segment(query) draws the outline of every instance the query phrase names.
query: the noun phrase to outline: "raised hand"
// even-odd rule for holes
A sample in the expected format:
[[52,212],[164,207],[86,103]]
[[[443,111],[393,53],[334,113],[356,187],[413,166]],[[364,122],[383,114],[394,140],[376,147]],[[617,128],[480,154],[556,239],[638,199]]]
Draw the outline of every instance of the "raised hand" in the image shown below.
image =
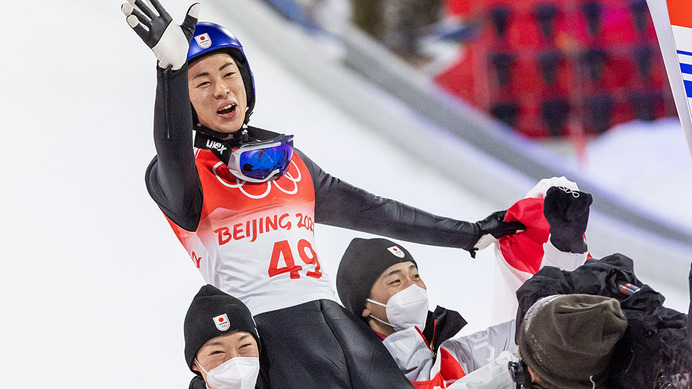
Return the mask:
[[158,66],[163,69],[171,68],[173,70],[178,70],[185,64],[190,41],[197,23],[200,7],[200,3],[195,3],[190,6],[182,25],[177,26],[158,0],[147,0],[153,7],[143,0],[128,0],[127,3],[122,4],[121,9],[126,16],[127,23],[154,52],[158,60]]
[[544,215],[550,225],[550,239],[552,244],[558,249],[562,251],[576,253],[582,253],[587,251],[587,246],[584,240],[584,234],[587,227],[589,216],[589,208],[593,200],[591,194],[579,191],[574,191],[564,187],[551,187],[546,193],[544,204]]
[[505,222],[504,219],[506,211],[496,211],[484,219],[473,224],[478,231],[478,240],[470,247],[464,248],[470,252],[471,256],[475,258],[475,251],[485,248],[496,241],[503,236],[515,233],[526,228],[521,222]]

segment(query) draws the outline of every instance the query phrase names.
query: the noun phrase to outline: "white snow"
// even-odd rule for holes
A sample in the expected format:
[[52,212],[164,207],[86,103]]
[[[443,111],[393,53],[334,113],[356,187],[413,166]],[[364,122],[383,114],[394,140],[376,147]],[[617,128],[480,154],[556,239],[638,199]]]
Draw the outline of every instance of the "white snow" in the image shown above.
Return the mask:
[[667,118],[651,122],[635,121],[615,126],[599,138],[589,144],[587,151],[587,164],[584,170],[585,175],[601,185],[624,197],[645,210],[682,225],[692,230],[692,207],[689,203],[689,197],[692,186],[692,162],[683,131],[677,118]]
[[[144,170],[155,152],[151,135],[155,72],[155,57],[127,25],[116,1],[67,0],[59,2],[41,0],[33,2],[7,2],[0,13],[0,34],[5,38],[0,73],[4,75],[0,105],[3,141],[2,164],[2,224],[3,269],[0,275],[1,316],[0,343],[5,354],[2,365],[3,387],[102,388],[185,387],[191,377],[183,358],[182,322],[190,300],[204,282],[144,188]],[[437,213],[466,220],[478,220],[496,209],[373,135],[364,124],[368,119],[350,117],[298,81],[240,31],[235,31],[244,45],[256,77],[258,102],[252,124],[295,134],[296,145],[329,172],[362,188]],[[434,303],[461,311],[471,324],[468,331],[488,326],[493,262],[491,249],[483,252],[473,261],[464,251],[404,244],[417,259]],[[689,176],[677,175],[661,161],[689,167],[690,159],[673,159],[666,145],[647,158],[658,161],[654,170],[638,164],[636,176],[622,179],[628,190],[653,192],[650,174],[662,179],[662,168],[669,180],[686,180],[686,188],[690,187]],[[352,237],[366,235],[318,225],[316,247],[325,270],[334,279],[339,258]],[[627,159],[642,141],[649,146],[653,141],[631,130],[626,149],[617,143],[600,142],[591,161],[593,165],[603,153]],[[190,2],[179,0],[163,1],[174,20],[182,18]],[[604,177],[628,177],[632,167],[625,164]],[[216,20],[214,7],[203,2],[201,19]],[[658,129],[661,138],[682,138],[680,131]],[[668,214],[671,201],[661,201],[660,212]]]

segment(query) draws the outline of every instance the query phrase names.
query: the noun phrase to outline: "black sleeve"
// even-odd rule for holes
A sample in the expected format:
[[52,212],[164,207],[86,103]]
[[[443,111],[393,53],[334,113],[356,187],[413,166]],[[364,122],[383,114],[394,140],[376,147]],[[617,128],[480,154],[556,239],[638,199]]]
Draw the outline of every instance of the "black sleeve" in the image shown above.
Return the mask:
[[475,245],[481,235],[480,229],[472,223],[438,216],[390,199],[380,197],[358,188],[326,173],[300,151],[296,150],[305,162],[312,177],[315,189],[315,221],[319,223],[371,233],[412,242],[430,245],[461,248],[469,250]]
[[166,216],[183,229],[190,231],[196,230],[200,219],[203,196],[199,177],[194,159],[192,140],[192,113],[187,84],[187,64],[177,71],[163,70],[157,67],[157,85],[154,116],[154,140],[157,153],[147,169],[145,179],[148,192]]
[[195,375],[192,379],[189,385],[189,389],[206,389],[207,387],[205,382],[202,378],[202,377]]

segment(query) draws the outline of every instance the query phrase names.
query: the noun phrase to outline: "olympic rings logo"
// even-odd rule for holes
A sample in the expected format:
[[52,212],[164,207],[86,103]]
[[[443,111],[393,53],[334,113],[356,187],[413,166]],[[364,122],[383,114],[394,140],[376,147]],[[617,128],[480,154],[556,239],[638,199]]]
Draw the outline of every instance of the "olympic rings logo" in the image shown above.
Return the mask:
[[561,186],[560,185],[559,189],[564,192],[568,194],[571,194],[574,199],[575,197],[575,199],[580,197],[580,193],[576,191],[574,191],[568,188]]
[[229,172],[230,176],[234,179],[235,183],[229,182],[221,176],[217,170],[221,165],[225,166],[223,162],[219,162],[214,165],[212,169],[213,172],[220,183],[229,188],[238,189],[247,197],[253,199],[262,199],[269,195],[273,186],[282,192],[289,195],[295,195],[298,191],[298,184],[302,178],[302,174],[296,163],[292,159],[291,162],[297,172],[297,177],[293,177],[289,169],[284,176],[283,176],[293,183],[294,187],[289,190],[284,188],[279,184],[279,180],[274,180],[259,184],[250,184],[259,186],[266,184],[266,188],[263,193],[258,195],[250,193],[244,188],[246,181],[239,179]]

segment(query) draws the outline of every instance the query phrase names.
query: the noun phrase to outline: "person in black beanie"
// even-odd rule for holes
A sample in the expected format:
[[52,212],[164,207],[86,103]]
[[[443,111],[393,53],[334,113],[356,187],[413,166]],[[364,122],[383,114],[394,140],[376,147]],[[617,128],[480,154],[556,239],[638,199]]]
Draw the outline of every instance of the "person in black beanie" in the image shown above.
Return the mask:
[[[467,323],[459,313],[439,306],[433,311],[428,311],[427,289],[419,273],[417,263],[408,250],[398,243],[382,238],[366,239],[356,238],[351,241],[340,262],[336,281],[338,294],[344,306],[355,315],[359,317],[380,337],[402,372],[418,388],[446,387],[446,383],[457,379],[496,357],[494,351],[515,350],[513,321],[501,324],[468,336],[454,337]],[[436,363],[443,358],[446,363]],[[485,347],[476,347],[482,343]]]
[[207,284],[201,288],[192,301],[184,320],[185,358],[187,365],[196,375],[190,383],[189,389],[248,389],[255,388],[259,370],[260,337],[250,311],[242,302],[211,285]]
[[[372,286],[381,275],[392,266],[399,264],[405,264],[407,268],[417,269],[417,262],[404,247],[387,239],[381,238],[368,239],[354,238],[345,251],[340,262],[336,280],[337,290],[342,304],[350,311],[359,317],[366,308],[367,300],[371,293]],[[416,283],[425,290],[425,287],[416,271]]]

